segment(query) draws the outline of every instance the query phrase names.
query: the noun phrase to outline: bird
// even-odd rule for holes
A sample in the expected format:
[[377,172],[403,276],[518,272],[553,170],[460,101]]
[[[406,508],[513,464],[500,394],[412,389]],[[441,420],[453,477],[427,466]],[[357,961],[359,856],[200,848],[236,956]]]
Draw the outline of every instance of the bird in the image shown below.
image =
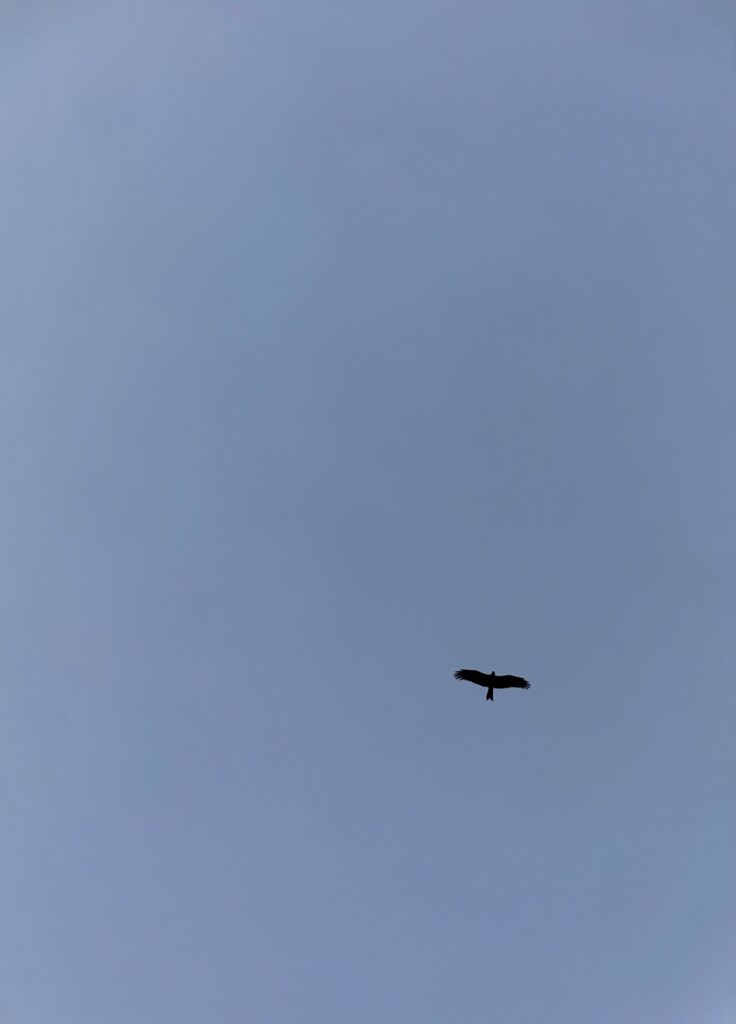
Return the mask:
[[494,689],[509,688],[530,689],[530,683],[524,678],[513,675],[496,675],[495,670],[490,675],[474,669],[461,669],[454,672],[454,678],[459,680],[468,681],[487,688],[486,700],[494,701],[493,693]]

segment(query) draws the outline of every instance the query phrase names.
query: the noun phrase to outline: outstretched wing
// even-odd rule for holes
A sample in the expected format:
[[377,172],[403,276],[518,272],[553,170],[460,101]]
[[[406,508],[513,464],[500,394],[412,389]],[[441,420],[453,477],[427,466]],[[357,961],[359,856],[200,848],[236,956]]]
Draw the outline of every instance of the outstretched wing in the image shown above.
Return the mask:
[[509,686],[513,688],[520,688],[525,690],[530,688],[530,683],[525,679],[521,677],[511,675],[506,677],[509,681]]
[[461,669],[454,672],[454,678],[459,680],[468,681],[481,686],[488,686],[488,676],[480,671],[471,669]]

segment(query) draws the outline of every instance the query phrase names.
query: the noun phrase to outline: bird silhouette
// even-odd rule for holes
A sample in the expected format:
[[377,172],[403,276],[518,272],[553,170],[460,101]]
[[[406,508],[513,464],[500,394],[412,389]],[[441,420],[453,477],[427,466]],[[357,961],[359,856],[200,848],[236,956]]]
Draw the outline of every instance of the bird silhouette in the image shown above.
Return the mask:
[[526,690],[530,688],[529,682],[521,677],[510,675],[497,675],[494,671],[490,675],[474,669],[461,669],[454,672],[454,678],[460,680],[467,681],[487,688],[486,700],[493,700],[493,689],[517,688]]

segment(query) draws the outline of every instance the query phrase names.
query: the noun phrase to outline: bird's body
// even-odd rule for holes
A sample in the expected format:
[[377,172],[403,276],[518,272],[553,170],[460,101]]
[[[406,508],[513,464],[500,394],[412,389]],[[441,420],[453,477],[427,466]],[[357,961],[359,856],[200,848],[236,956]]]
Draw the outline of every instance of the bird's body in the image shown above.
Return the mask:
[[512,675],[498,675],[494,672],[487,674],[475,669],[459,669],[454,674],[454,678],[459,680],[468,681],[487,688],[486,700],[493,700],[493,689],[510,688],[530,689],[530,684],[524,678]]

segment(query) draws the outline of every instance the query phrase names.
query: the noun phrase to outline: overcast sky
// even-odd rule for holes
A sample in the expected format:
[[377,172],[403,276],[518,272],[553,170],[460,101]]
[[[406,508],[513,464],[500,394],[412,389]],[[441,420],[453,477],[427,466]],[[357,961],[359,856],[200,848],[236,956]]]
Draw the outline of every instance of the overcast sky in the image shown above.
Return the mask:
[[[736,31],[723,3],[445,0],[210,0],[41,3],[3,5],[0,20],[1,377],[0,1016],[4,1024],[578,1024],[730,1024],[736,1014],[734,660],[736,484],[728,456],[735,443]],[[533,688],[495,696],[451,677],[458,666],[526,675]]]

